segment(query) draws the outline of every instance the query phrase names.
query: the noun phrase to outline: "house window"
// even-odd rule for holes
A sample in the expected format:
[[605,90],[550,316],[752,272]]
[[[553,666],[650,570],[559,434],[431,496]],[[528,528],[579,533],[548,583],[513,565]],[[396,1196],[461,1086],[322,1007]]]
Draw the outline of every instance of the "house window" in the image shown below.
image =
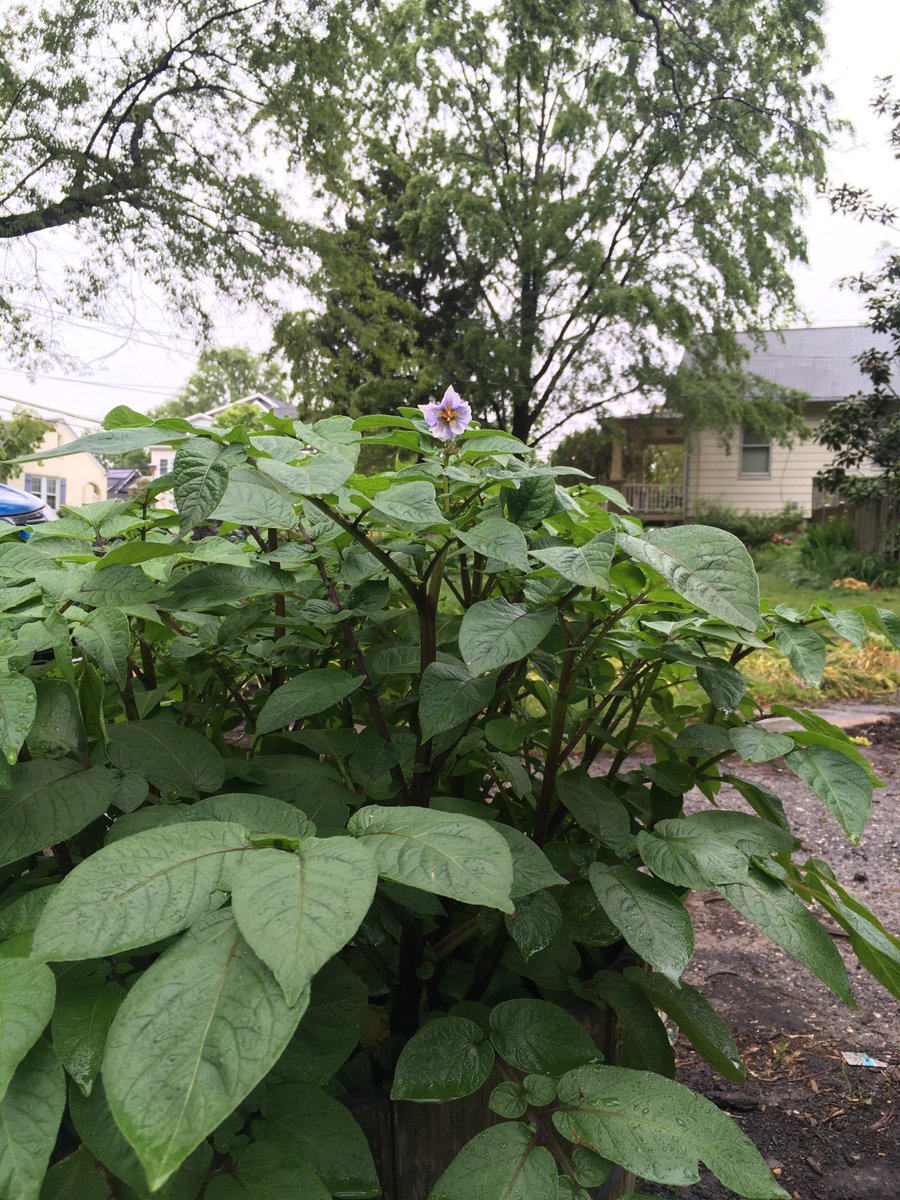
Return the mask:
[[55,509],[61,504],[66,504],[66,483],[65,479],[35,475],[27,475],[26,480],[26,491],[37,497],[50,508]]
[[168,472],[169,466],[169,461],[167,457],[160,458],[159,467],[159,472],[158,472],[160,476],[164,475]]
[[769,476],[771,472],[771,440],[769,436],[745,429],[742,433],[741,439],[739,476]]

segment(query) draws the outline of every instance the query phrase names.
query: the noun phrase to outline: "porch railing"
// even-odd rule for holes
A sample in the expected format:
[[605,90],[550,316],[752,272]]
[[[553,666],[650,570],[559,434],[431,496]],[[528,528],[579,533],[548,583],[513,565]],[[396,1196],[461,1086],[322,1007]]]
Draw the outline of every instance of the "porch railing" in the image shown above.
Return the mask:
[[648,483],[622,483],[618,488],[636,513],[644,514],[680,515],[683,511],[684,495],[682,486]]

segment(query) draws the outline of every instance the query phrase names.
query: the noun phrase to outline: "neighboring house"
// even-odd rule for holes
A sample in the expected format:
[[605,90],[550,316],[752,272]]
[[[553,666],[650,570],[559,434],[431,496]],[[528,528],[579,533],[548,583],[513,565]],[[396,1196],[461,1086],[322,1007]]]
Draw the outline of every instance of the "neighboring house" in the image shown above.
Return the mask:
[[107,484],[106,499],[128,500],[131,490],[136,486],[139,480],[146,478],[144,471],[133,468],[114,468],[108,470],[106,474]]
[[757,348],[748,337],[742,339],[750,352],[744,370],[809,395],[804,412],[811,437],[789,447],[778,445],[750,428],[735,431],[726,447],[716,431],[702,430],[685,439],[679,416],[663,412],[621,420],[628,440],[641,445],[684,443],[684,479],[680,485],[659,485],[638,480],[623,483],[621,447],[614,455],[609,483],[621,489],[638,514],[649,520],[674,521],[689,517],[708,504],[723,504],[742,511],[773,512],[787,505],[809,517],[813,503],[813,477],[831,461],[833,453],[815,441],[815,433],[830,405],[871,386],[853,359],[871,347],[891,349],[891,339],[864,326],[790,329],[766,334],[764,344]]
[[[278,417],[296,418],[297,412],[295,407],[274,399],[261,393],[252,393],[236,401],[230,401],[201,413],[193,414],[189,419],[191,423],[201,428],[212,428],[217,416],[236,405],[251,404]],[[150,475],[157,477],[167,474],[171,467],[175,451],[171,446],[153,446],[148,449],[148,455],[150,466]]]
[[[65,504],[74,505],[88,504],[105,498],[107,489],[106,470],[102,463],[90,453],[82,452],[63,457],[27,463],[27,469],[5,481],[8,485],[37,496],[51,508],[56,509]],[[34,452],[50,450],[73,441],[80,435],[63,420],[57,420]]]

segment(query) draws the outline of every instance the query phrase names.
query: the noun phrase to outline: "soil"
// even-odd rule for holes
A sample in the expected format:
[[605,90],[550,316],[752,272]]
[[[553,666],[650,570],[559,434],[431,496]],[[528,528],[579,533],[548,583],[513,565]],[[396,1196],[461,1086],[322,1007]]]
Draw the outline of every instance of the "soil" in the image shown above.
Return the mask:
[[[757,1146],[791,1200],[900,1200],[900,1004],[858,964],[842,931],[826,921],[846,962],[857,1007],[853,1011],[713,893],[693,895],[690,905],[698,949],[685,980],[700,989],[733,1029],[748,1074],[745,1084],[723,1081],[681,1037],[675,1046],[679,1079],[728,1112]],[[861,746],[886,787],[876,791],[872,815],[859,847],[851,845],[830,813],[787,770],[770,764],[742,768],[742,774],[767,784],[781,796],[794,831],[809,853],[829,861],[838,879],[897,934],[900,925],[900,703],[892,717],[875,722],[863,712],[849,734],[869,738],[871,746]],[[703,1168],[699,1184],[678,1190],[644,1183],[641,1195],[697,1200],[729,1200],[733,1195]],[[882,1067],[849,1066],[840,1051],[862,1052],[889,1065]],[[745,806],[734,796],[733,807]]]

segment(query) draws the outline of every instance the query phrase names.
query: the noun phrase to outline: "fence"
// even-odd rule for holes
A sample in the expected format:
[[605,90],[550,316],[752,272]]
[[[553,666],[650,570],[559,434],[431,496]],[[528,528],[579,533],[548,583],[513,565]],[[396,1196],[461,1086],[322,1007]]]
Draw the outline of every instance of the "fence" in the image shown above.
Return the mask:
[[886,498],[877,499],[854,505],[849,504],[837,493],[826,493],[814,483],[813,487],[811,519],[812,523],[819,524],[838,517],[846,519],[852,531],[854,548],[863,553],[874,553],[883,554],[890,558],[900,559],[900,510]]

